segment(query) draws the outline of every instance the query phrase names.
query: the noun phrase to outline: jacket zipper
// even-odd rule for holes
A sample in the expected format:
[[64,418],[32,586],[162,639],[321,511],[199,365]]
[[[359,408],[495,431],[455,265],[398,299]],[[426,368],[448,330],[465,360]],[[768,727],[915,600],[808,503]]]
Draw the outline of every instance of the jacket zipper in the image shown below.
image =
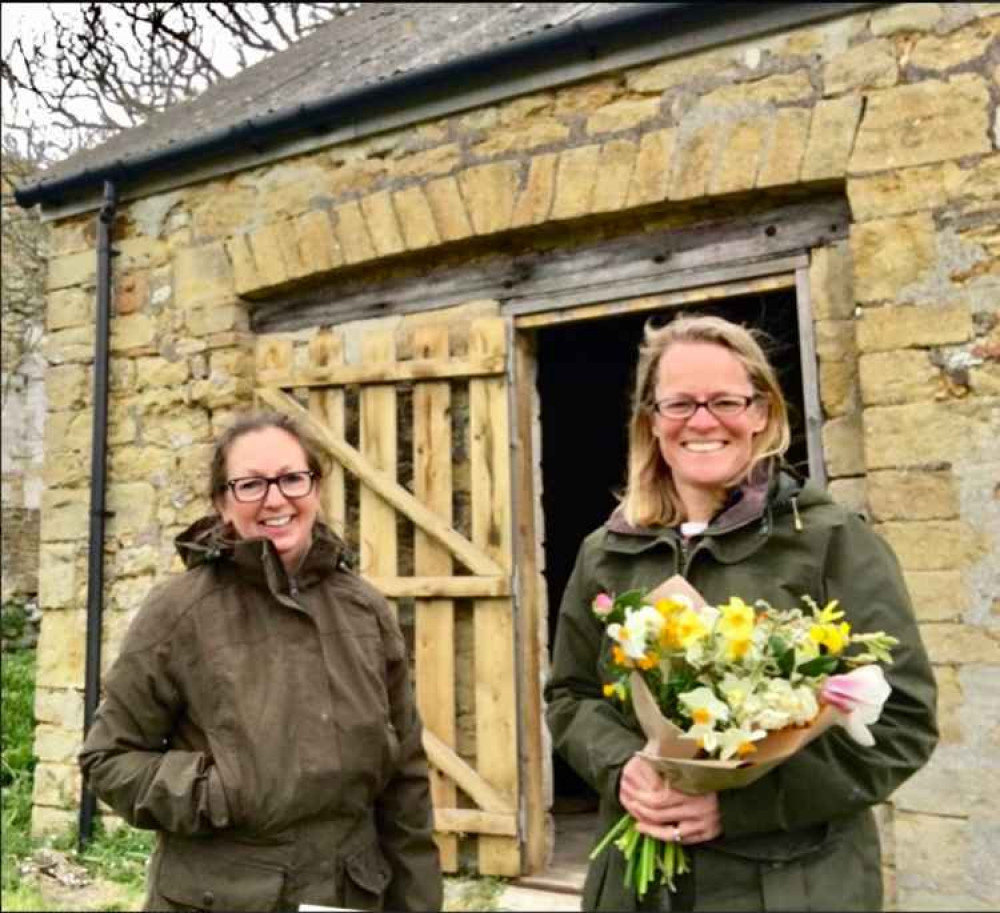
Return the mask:
[[688,547],[682,540],[681,554],[683,562],[683,568],[681,571],[681,575],[685,580],[689,580],[689,575],[694,556],[704,547],[705,539],[701,539],[692,547]]

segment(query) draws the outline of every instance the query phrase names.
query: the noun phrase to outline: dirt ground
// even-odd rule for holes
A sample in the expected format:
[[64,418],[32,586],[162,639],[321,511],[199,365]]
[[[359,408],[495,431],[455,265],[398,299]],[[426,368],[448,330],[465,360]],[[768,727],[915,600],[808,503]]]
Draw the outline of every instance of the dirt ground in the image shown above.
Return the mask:
[[[93,877],[82,867],[69,860],[65,854],[52,850],[41,850],[21,867],[22,887],[11,905],[5,897],[4,908],[8,911],[57,911],[61,913],[95,911],[141,911],[144,895],[143,887],[125,885]],[[505,884],[498,879],[470,877],[448,876],[445,880],[444,911],[496,911]]]

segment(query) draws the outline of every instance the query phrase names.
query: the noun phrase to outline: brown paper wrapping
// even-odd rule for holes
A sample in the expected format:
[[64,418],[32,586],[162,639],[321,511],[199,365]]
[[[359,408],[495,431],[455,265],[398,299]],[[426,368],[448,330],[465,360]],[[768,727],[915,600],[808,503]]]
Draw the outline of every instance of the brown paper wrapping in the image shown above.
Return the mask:
[[[756,749],[751,760],[744,759],[727,761],[694,759],[699,749],[694,740],[683,738],[683,731],[663,715],[642,676],[634,671],[630,678],[634,710],[648,742],[640,755],[652,764],[670,785],[690,795],[746,787],[795,753],[839,720],[839,712],[829,705],[823,706],[818,716],[808,726],[788,728],[771,732],[763,739],[755,743]],[[707,604],[702,596],[682,577],[675,575],[662,583],[647,595],[647,601],[651,603],[670,596],[683,595],[697,607]]]

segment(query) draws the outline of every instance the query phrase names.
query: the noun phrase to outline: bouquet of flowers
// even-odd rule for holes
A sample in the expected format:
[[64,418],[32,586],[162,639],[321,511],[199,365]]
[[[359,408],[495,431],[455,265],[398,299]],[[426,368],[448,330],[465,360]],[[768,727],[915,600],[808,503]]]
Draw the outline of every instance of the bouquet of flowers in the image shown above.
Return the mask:
[[[614,597],[602,592],[591,606],[611,642],[611,655],[604,668],[604,695],[633,710],[649,742],[642,754],[672,786],[692,795],[747,786],[834,724],[841,724],[860,744],[875,744],[867,727],[878,719],[890,688],[878,663],[891,663],[890,652],[897,640],[882,632],[855,634],[834,600],[822,608],[805,595],[801,607],[778,609],[759,599],[752,607],[735,595],[727,603],[712,607],[681,576],[674,576],[646,595],[636,589]],[[627,813],[610,829],[591,854],[591,860],[613,843],[626,855],[626,886],[633,885],[640,899],[657,879],[674,891],[674,877],[689,870],[683,846],[638,833],[634,819]]]

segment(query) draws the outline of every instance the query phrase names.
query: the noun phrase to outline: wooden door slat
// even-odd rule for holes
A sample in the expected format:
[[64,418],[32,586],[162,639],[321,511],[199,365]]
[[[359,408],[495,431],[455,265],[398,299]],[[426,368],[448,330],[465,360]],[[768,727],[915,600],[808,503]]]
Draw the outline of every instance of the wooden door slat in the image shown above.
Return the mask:
[[[364,387],[360,394],[360,452],[374,469],[394,482],[396,478],[397,452],[396,390],[389,386]],[[360,493],[360,534],[359,539],[360,569],[363,574],[394,576],[398,573],[396,518],[394,508],[367,485],[362,485]],[[395,335],[384,332],[370,332],[363,337],[361,345],[361,356],[365,363],[373,365],[392,362],[395,358]]]
[[[516,703],[516,671],[512,603],[508,600],[477,600],[474,605],[475,685],[477,765],[482,776],[518,801],[518,737]],[[470,464],[473,542],[506,569],[510,569],[512,536],[510,476],[510,435],[507,385],[504,379],[471,379],[469,385]],[[485,874],[516,876],[521,872],[520,845],[514,838],[481,834],[478,849],[479,872]],[[479,356],[506,352],[507,324],[502,318],[484,318],[471,323],[469,340],[470,354]]]
[[425,532],[441,541],[468,569],[482,576],[507,575],[507,571],[483,551],[447,525],[394,480],[378,470],[356,449],[332,435],[290,396],[282,391],[270,388],[258,388],[257,393],[261,401],[269,406],[298,418],[305,428],[343,464],[345,468],[416,524]]
[[[338,535],[344,538],[346,527],[346,486],[344,468],[340,463],[332,461],[322,488],[322,509],[325,520]],[[342,389],[324,388],[309,390],[309,411],[317,420],[325,425],[331,434],[343,438],[345,434],[345,395]],[[343,360],[343,339],[341,333],[322,329],[309,342],[309,370],[319,371],[332,364],[340,364]]]
[[[455,609],[452,600],[439,599],[417,599],[415,606],[415,638],[416,688],[418,707],[425,723],[452,749],[457,745]],[[447,524],[452,525],[453,501],[451,438],[451,389],[448,381],[416,383],[413,393],[413,460],[415,496]],[[437,540],[416,528],[414,535],[414,574],[450,575],[454,569],[451,554]],[[446,364],[449,353],[449,335],[447,325],[414,329],[413,346],[416,362]],[[431,776],[431,793],[435,808],[451,808],[456,805],[457,791],[453,781],[443,776]],[[438,833],[436,837],[443,870],[450,872],[458,871],[458,838],[452,833]],[[434,592],[412,592],[414,596],[460,595],[453,585],[478,578],[412,577],[411,586],[418,580],[439,581]],[[436,816],[436,831],[447,829],[438,825]],[[506,582],[506,578],[500,577],[492,580]]]

